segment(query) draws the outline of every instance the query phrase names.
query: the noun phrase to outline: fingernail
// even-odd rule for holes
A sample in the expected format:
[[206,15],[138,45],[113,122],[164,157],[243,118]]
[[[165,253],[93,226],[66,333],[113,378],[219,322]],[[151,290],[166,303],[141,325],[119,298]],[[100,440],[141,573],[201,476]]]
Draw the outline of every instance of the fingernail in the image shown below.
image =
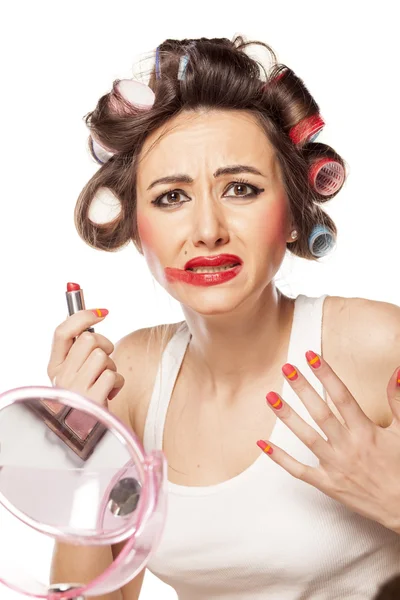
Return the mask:
[[110,312],[106,309],[92,309],[91,312],[92,312],[98,317],[105,317]]
[[272,447],[263,440],[259,440],[258,439],[257,444],[264,453],[272,455],[273,451]]
[[307,351],[306,354],[306,358],[308,362],[309,365],[314,369],[316,369],[320,367],[321,363],[320,359],[318,355],[312,351]]
[[397,374],[397,386],[399,386],[400,388],[400,368]]
[[267,400],[270,405],[276,410],[277,410],[281,409],[283,405],[282,401],[279,396],[279,395],[274,392],[269,392],[266,397]]
[[294,381],[298,378],[298,373],[294,366],[289,363],[286,363],[282,368],[282,370],[284,374],[289,380]]

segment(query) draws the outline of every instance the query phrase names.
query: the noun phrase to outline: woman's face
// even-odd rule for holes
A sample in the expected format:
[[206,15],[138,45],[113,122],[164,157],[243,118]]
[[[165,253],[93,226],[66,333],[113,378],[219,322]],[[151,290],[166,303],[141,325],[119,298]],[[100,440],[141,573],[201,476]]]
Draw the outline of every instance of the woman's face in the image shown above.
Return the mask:
[[[138,229],[143,252],[153,276],[175,298],[184,305],[201,314],[218,314],[230,312],[252,297],[256,299],[269,284],[282,262],[291,228],[289,206],[272,146],[254,117],[245,111],[183,112],[147,138],[142,151],[137,174],[137,211]],[[186,264],[194,259],[198,259],[196,263]]]

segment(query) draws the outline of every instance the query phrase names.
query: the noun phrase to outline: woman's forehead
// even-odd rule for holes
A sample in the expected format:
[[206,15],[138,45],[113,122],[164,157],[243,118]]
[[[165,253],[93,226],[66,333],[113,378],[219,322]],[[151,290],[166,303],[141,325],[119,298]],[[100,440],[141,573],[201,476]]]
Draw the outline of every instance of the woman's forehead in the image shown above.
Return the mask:
[[208,167],[213,170],[232,164],[250,164],[257,167],[271,168],[275,153],[272,146],[257,120],[249,113],[245,111],[214,111],[190,112],[183,113],[172,119],[148,137],[143,147],[138,167],[138,176],[144,184],[149,175],[153,176],[160,172],[160,177],[165,175],[165,169],[173,172],[178,168],[180,173],[184,168],[191,169]]

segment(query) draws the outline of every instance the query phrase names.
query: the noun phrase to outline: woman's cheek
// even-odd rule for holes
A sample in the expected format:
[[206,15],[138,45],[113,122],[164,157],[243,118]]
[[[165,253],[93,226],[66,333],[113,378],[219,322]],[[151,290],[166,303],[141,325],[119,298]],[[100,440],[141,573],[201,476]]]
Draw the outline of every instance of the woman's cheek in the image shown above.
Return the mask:
[[288,211],[284,203],[277,203],[268,207],[259,214],[254,229],[260,245],[277,246],[286,245],[288,222]]
[[139,211],[137,213],[137,222],[138,232],[142,248],[143,247],[152,245],[152,238],[153,238],[150,221]]
[[140,240],[142,251],[149,268],[154,277],[160,282],[163,278],[164,271],[162,265],[158,246],[162,247],[162,240],[160,240],[160,235],[155,233],[151,221],[139,212],[138,211],[137,218],[138,233]]

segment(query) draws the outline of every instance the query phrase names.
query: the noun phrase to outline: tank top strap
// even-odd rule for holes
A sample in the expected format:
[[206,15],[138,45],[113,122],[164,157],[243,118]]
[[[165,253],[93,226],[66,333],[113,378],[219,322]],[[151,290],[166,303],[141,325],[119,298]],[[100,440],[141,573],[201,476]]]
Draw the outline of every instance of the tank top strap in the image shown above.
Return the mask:
[[304,355],[307,350],[312,350],[321,355],[322,347],[322,331],[323,309],[325,299],[327,295],[319,297],[310,297],[303,295],[299,295],[296,299],[293,320],[289,351],[290,359],[297,363],[305,358]]
[[[324,302],[327,295],[316,297],[310,297],[303,295],[299,295],[296,299],[295,304],[292,327],[288,352],[288,362],[296,366],[308,380],[320,396],[326,400],[326,393],[321,383],[312,373],[308,365],[305,354],[308,350],[312,350],[322,356],[322,332],[323,312]],[[305,412],[305,407],[286,381],[286,386],[285,393],[290,395],[290,404],[301,414]]]
[[146,419],[143,440],[143,444],[146,451],[157,450],[162,450],[163,432],[169,404],[173,390],[191,335],[185,321],[179,327],[167,345],[163,353],[158,369],[150,401]]

